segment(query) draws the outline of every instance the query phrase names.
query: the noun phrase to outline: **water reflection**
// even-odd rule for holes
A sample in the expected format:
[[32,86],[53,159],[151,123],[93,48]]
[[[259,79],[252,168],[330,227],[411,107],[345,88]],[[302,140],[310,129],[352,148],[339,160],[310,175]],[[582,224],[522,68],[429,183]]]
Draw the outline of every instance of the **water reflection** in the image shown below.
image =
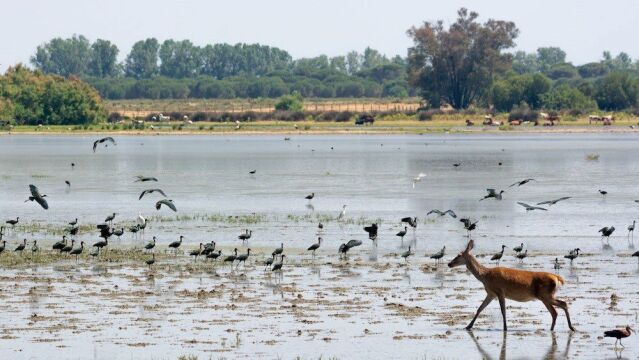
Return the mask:
[[[570,346],[574,332],[569,332],[562,352],[558,353],[557,335],[554,331],[551,334],[551,344],[546,352],[540,356],[540,359],[547,360],[552,360],[567,359],[570,352]],[[504,360],[508,359],[507,352],[507,342],[508,332],[502,332],[502,341],[499,354],[495,356],[492,355],[482,347],[474,333],[473,330],[467,330],[467,332],[476,346],[477,350],[481,355],[482,359],[495,359]]]

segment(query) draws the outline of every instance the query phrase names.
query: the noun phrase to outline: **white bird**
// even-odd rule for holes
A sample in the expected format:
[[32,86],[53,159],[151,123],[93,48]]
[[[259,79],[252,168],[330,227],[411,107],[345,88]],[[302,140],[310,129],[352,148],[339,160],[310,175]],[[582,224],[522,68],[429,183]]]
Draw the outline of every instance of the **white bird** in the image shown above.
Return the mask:
[[422,179],[426,177],[426,174],[422,173],[419,173],[414,179],[413,177],[412,186],[414,189],[416,184],[416,183],[421,181]]
[[138,213],[138,217],[137,219],[139,224],[142,225],[145,223],[146,223],[146,219],[142,216],[140,212]]
[[343,219],[345,217],[346,213],[346,209],[347,205],[343,205],[343,208],[341,212],[338,217],[338,221]]

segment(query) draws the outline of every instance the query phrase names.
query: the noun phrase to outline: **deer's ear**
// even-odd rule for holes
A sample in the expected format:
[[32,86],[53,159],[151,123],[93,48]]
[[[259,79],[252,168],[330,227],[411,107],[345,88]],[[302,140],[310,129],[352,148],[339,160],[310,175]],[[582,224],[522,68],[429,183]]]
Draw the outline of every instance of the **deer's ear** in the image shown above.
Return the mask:
[[474,240],[470,240],[468,243],[466,248],[464,252],[467,253],[469,253],[474,247]]

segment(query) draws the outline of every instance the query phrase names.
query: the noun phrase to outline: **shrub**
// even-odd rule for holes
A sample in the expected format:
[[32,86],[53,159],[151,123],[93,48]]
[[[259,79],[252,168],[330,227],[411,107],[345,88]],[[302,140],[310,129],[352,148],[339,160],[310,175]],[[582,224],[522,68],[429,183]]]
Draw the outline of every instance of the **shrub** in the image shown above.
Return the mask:
[[531,110],[524,102],[514,109],[509,113],[508,120],[510,121],[514,120],[529,121],[534,121],[538,119],[539,115],[538,111]]
[[111,123],[118,122],[122,120],[123,119],[122,115],[118,112],[113,112],[108,115],[107,121]]
[[275,109],[279,111],[303,111],[303,99],[300,93],[295,92],[295,93],[289,95],[285,95],[279,98],[275,105]]
[[418,120],[421,121],[428,121],[432,120],[433,116],[438,114],[442,114],[442,111],[438,109],[431,109],[427,110],[423,110],[418,112]]
[[350,121],[354,114],[352,112],[348,111],[342,111],[337,114],[335,120],[337,122],[346,122]]

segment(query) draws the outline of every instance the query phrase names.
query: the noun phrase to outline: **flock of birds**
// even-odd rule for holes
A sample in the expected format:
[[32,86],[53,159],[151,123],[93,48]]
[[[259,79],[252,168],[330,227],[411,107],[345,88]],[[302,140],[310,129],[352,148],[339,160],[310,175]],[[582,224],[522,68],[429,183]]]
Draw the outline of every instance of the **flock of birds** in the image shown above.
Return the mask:
[[[187,254],[195,260],[199,258],[228,264],[231,269],[237,269],[241,265],[245,265],[251,254],[251,249],[247,248],[245,253],[238,254],[238,247],[229,254],[222,257],[222,250],[216,248],[216,241],[201,243],[197,249],[192,250]],[[97,257],[108,248],[109,240],[112,236],[120,237],[126,232],[123,227],[117,229],[112,226],[118,213],[112,213],[106,217],[103,223],[97,225],[100,240],[92,244],[89,255]],[[76,247],[76,240],[63,235],[61,240],[52,245],[52,250],[75,257],[76,262],[85,250],[85,244],[83,240]],[[284,266],[284,244],[282,243],[263,261],[264,269],[281,273]],[[156,194],[164,197],[155,203],[156,210],[160,210],[163,206],[175,212],[179,211],[175,204],[161,188],[147,188],[140,193],[138,200]],[[548,211],[550,207],[572,198],[566,196],[555,199],[544,201],[532,205],[522,202],[516,202],[527,211]],[[25,202],[35,202],[45,210],[50,209],[46,194],[42,194],[36,185],[30,184],[29,195]],[[418,217],[406,217],[399,219],[404,228],[395,234],[403,241],[410,228],[415,232],[418,225]],[[5,230],[14,228],[20,221],[20,217],[6,221],[6,226],[0,226],[0,254],[6,251]],[[144,245],[142,251],[148,252],[150,256],[144,260],[150,268],[156,263],[155,254],[157,239],[154,235],[152,240]],[[337,250],[340,258],[346,258],[350,250],[361,245],[361,240],[353,239],[339,245]],[[30,250],[34,257],[41,250],[34,239],[30,248],[26,238],[14,248],[14,252],[22,253]],[[489,188],[479,202],[488,199],[502,200],[506,191]],[[459,219],[470,238],[472,231],[476,230],[479,221],[465,217]],[[620,339],[630,336],[632,328],[605,331],[605,336]],[[449,217],[457,219],[457,214],[451,209],[444,210],[432,209],[425,216]],[[373,223],[363,228],[375,245],[379,234],[379,224]],[[516,258],[521,262],[529,255],[524,243],[512,248]],[[127,230],[132,233],[144,232],[148,221],[138,214],[138,223]],[[110,144],[117,145],[116,141],[111,136],[94,141],[93,146],[94,153],[101,143],[106,147]],[[178,240],[168,244],[168,250],[177,255],[185,237],[180,235]],[[316,251],[322,246],[323,238],[319,236],[307,249],[314,259]],[[75,236],[80,232],[77,218],[65,229],[69,236]],[[600,228],[602,242],[608,240],[615,231],[614,226]],[[237,237],[243,245],[248,243],[253,234],[252,230],[246,229]],[[428,256],[439,264],[447,253],[445,245],[440,251]],[[505,253],[506,245],[501,245],[501,250],[490,257],[491,261],[495,261],[498,266]],[[564,256],[571,264],[579,257],[580,249],[576,248]],[[136,176],[135,182],[145,183],[158,181],[157,177],[143,176]],[[507,189],[523,186],[537,180],[528,178],[509,185]],[[414,252],[409,245],[399,256],[408,262],[409,257],[414,256]],[[633,240],[636,220],[628,228],[628,242]],[[412,181],[413,188],[427,176],[421,172]],[[347,205],[343,205],[341,212],[337,216],[336,221],[344,221]],[[558,258],[554,258],[554,268],[558,270],[561,266]],[[315,193],[311,193],[304,198],[310,202],[315,198]],[[317,227],[321,236],[324,225],[320,222]],[[600,195],[606,197],[607,191],[599,190]],[[639,258],[639,250],[631,255]],[[70,180],[65,180],[66,185],[71,186]],[[250,170],[249,174],[255,174],[257,170]],[[462,163],[456,163],[452,166],[459,167]],[[75,168],[75,163],[71,163],[71,167]]]

